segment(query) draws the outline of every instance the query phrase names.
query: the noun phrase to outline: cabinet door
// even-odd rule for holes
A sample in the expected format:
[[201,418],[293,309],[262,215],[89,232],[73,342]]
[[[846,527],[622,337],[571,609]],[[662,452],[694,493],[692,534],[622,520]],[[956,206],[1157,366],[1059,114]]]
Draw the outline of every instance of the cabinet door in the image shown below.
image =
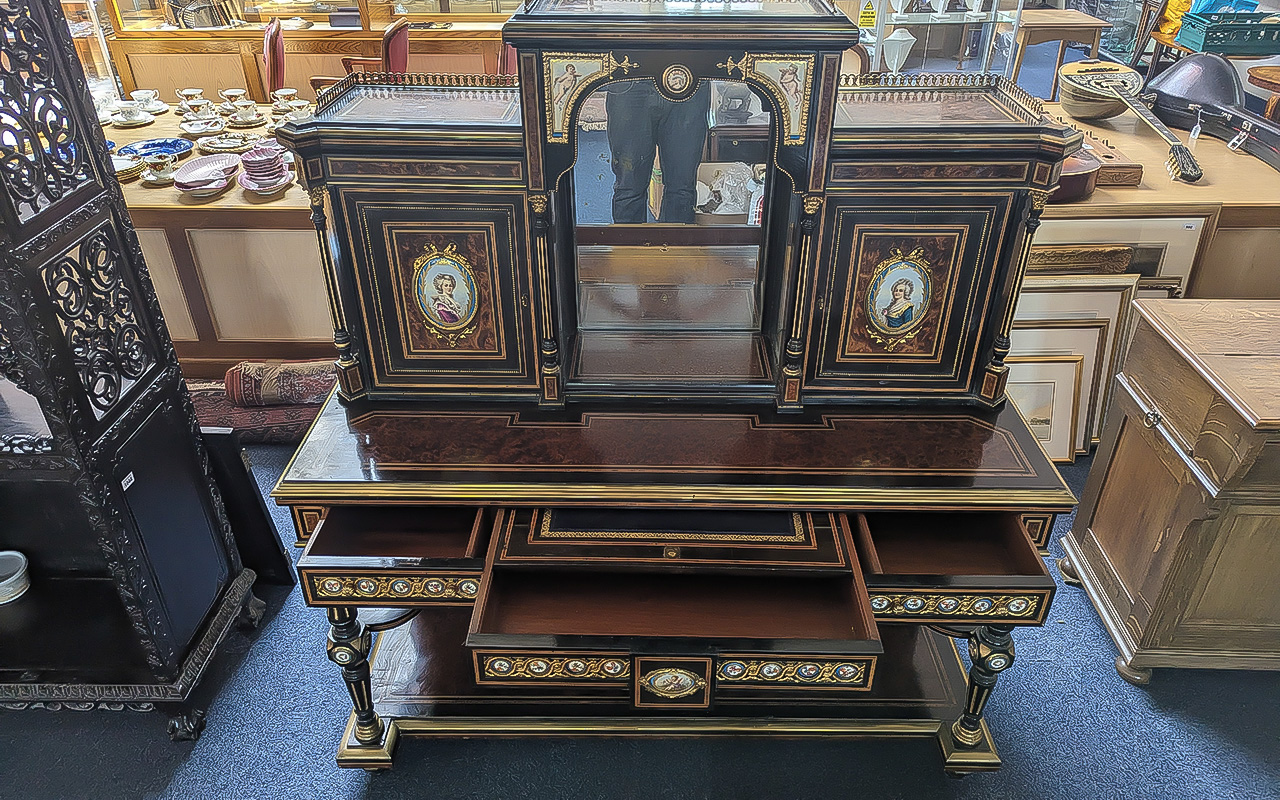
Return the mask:
[[830,196],[821,234],[806,391],[817,393],[855,389],[864,393],[968,393],[984,343],[990,347],[990,316],[1003,294],[1001,290],[1008,278],[1008,240],[1017,233],[1012,221],[1013,193],[935,195],[868,195],[851,193]]
[[1142,404],[1122,376],[1118,377],[1103,441],[1087,483],[1072,534],[1100,582],[1116,618],[1123,620],[1138,641],[1146,630],[1180,541],[1191,525],[1204,514],[1207,497],[1164,427],[1158,413]]
[[477,193],[458,194],[423,188],[413,191],[338,189],[344,231],[364,233],[360,238],[349,237],[358,318],[370,368],[371,395],[392,395],[428,386],[436,393],[452,390],[472,396],[526,394],[536,391],[536,369],[524,194],[495,191],[477,203]]

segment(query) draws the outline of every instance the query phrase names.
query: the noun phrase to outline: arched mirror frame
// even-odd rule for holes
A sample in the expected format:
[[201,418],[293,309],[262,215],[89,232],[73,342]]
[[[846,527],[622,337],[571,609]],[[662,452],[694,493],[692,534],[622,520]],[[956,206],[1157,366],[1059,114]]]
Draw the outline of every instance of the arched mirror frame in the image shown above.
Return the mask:
[[[548,241],[534,245],[542,253],[540,271],[553,290],[540,341],[544,365],[550,363],[563,380],[562,366],[577,333],[576,304],[576,250],[572,182],[578,142],[577,117],[590,93],[617,80],[652,80],[662,96],[677,100],[691,95],[704,80],[737,80],[747,83],[770,116],[770,187],[761,229],[762,334],[768,344],[768,359],[775,391],[757,394],[756,400],[774,399],[783,408],[798,389],[798,381],[788,384],[788,376],[797,377],[798,327],[809,258],[808,247],[822,202],[840,55],[818,51],[750,52],[716,49],[617,49],[597,51],[521,50],[519,56],[531,192],[537,193],[531,199],[536,231],[542,231]],[[680,67],[692,78],[684,92],[672,92],[663,80]],[[798,81],[780,81],[780,69],[799,64],[803,73]],[[565,92],[564,65],[572,63],[579,76]]]

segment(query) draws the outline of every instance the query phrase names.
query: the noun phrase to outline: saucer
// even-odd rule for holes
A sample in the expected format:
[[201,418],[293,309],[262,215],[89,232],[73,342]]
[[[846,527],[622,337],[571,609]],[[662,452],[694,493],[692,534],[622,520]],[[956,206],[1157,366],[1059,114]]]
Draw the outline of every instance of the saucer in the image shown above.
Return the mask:
[[140,107],[142,110],[153,115],[158,115],[166,113],[170,110],[170,105],[158,99],[154,103]]
[[222,118],[195,119],[186,119],[178,125],[186,135],[203,136],[218,134],[225,130],[226,124]]
[[154,186],[166,186],[174,183],[174,179],[172,173],[167,176],[157,176],[154,172],[149,169],[145,169],[141,175],[142,182],[147,185]]
[[263,141],[261,134],[251,133],[228,132],[213,136],[208,136],[197,139],[196,143],[201,152],[208,153],[242,153],[259,146]]
[[259,112],[256,117],[246,120],[241,119],[233,116],[226,120],[228,126],[235,128],[249,128],[256,127],[265,124],[267,117]]
[[174,173],[175,183],[191,183],[220,178],[229,178],[240,169],[240,159],[236,154],[223,154],[203,156],[192,159]]
[[134,120],[127,120],[117,114],[113,113],[110,120],[112,125],[119,128],[132,128],[141,127],[150,124],[156,120],[154,116],[147,112],[144,117]]

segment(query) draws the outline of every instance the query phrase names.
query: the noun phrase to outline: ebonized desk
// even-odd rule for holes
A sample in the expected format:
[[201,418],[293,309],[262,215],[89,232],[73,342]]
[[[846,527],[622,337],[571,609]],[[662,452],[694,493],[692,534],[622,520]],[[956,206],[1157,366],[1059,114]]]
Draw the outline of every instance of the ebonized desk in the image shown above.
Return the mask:
[[[1069,508],[1073,498],[1012,406],[985,413],[930,410],[846,410],[802,416],[695,410],[645,415],[605,410],[587,413],[492,409],[462,411],[346,410],[332,397],[273,493],[278,502],[322,515],[298,564],[307,604],[326,609],[335,628],[329,646],[356,703],[337,758],[342,766],[386,767],[399,735],[707,734],[937,736],[949,771],[993,769],[1000,763],[980,714],[997,677],[1013,661],[1012,629],[1044,622],[1055,586],[1019,518],[1030,509]],[[698,686],[690,695],[668,698],[641,688],[654,673]],[[966,677],[949,636],[966,637],[978,667]],[[356,737],[362,723],[378,732],[370,744]],[[376,648],[370,653],[369,632],[388,626]],[[641,511],[615,512],[598,506],[624,503]],[[378,608],[367,627],[356,614]],[[957,744],[954,726],[974,744]]]

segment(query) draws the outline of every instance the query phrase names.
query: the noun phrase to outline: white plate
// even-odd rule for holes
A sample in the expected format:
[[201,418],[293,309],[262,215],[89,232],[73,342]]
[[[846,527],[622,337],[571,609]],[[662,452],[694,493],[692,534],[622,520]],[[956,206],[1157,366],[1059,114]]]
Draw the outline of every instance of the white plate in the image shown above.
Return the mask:
[[184,120],[179,126],[184,133],[192,135],[203,135],[210,136],[220,133],[225,130],[225,122],[220,118],[214,119],[192,120]]
[[146,113],[144,117],[136,120],[126,120],[117,114],[113,114],[110,121],[115,127],[124,128],[134,128],[144,126],[153,123],[155,118],[151,113]]
[[143,111],[155,115],[166,113],[170,110],[170,106],[163,101],[157,99],[155,103],[141,107]]

